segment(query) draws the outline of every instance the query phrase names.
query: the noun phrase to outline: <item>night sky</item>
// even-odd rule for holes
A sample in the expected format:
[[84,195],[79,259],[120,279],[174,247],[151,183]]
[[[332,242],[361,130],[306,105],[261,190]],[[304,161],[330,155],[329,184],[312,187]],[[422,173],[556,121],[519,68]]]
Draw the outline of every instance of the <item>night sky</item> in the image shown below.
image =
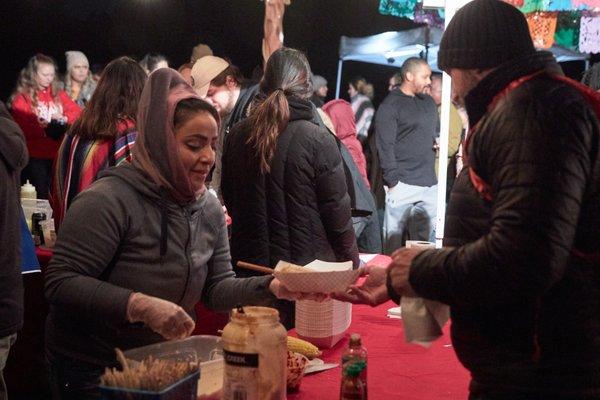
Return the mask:
[[[193,46],[200,42],[209,43],[216,55],[229,57],[248,77],[261,60],[261,45],[264,4],[259,0],[1,0],[0,13],[3,17],[0,26],[2,50],[0,98],[4,100],[10,95],[19,72],[31,55],[40,52],[53,56],[63,70],[65,65],[64,54],[65,50],[81,50],[87,55],[91,63],[100,62],[104,63],[118,56],[129,55],[139,59],[147,52],[157,52],[165,54],[175,68],[188,60]],[[415,26],[411,20],[379,15],[378,10],[379,0],[292,0],[292,5],[286,8],[284,23],[285,45],[305,50],[315,73],[323,75],[329,81],[330,97],[334,95],[339,41],[341,35],[364,36],[392,30],[408,29]],[[376,102],[380,101],[387,91],[387,80],[395,70],[391,68],[347,61],[344,65],[344,78],[349,79],[356,75],[363,75],[376,86]],[[347,97],[345,88],[341,93]]]
[[[105,63],[118,56],[128,55],[140,60],[146,52],[157,52],[166,55],[174,68],[189,60],[192,47],[200,42],[209,43],[216,55],[229,57],[249,78],[255,66],[261,64],[261,46],[264,5],[261,0],[0,0],[0,39],[2,55],[0,65],[0,99],[5,100],[13,90],[18,73],[32,55],[39,52],[54,56],[62,71],[65,65],[64,54],[65,50],[82,50],[93,63]],[[380,15],[378,11],[379,0],[292,0],[292,5],[286,8],[284,23],[285,45],[305,50],[315,74],[322,74],[329,81],[330,99],[334,96],[340,35],[365,36],[388,31],[409,29],[417,25],[407,19]],[[358,74],[375,84],[375,104],[379,103],[387,93],[387,80],[395,72],[393,68],[354,62],[345,62],[341,95],[346,98],[347,81]],[[566,74],[579,80],[583,69],[583,62],[562,64]]]

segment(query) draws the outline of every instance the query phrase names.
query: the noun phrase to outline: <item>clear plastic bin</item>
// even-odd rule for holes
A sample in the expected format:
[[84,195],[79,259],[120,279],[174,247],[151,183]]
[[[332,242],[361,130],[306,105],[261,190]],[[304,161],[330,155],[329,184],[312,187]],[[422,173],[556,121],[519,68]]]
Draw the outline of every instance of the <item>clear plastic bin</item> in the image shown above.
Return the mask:
[[203,335],[189,337],[185,339],[169,341],[129,350],[124,352],[125,358],[133,360],[140,361],[151,356],[158,359],[163,359],[184,358],[189,359],[190,355],[195,355],[200,361],[200,378],[197,390],[197,396],[209,395],[221,390],[223,383],[223,375],[224,365],[221,338],[217,336]]
[[200,371],[197,371],[184,378],[159,392],[155,392],[140,390],[128,389],[100,386],[101,395],[103,400],[196,400],[197,396],[197,388]]

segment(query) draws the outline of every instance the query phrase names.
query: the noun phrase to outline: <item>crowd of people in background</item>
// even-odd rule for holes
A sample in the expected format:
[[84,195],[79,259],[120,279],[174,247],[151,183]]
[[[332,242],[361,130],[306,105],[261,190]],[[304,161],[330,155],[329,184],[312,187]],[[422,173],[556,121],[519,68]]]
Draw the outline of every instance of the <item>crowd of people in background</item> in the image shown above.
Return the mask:
[[[7,224],[19,220],[16,205],[19,180],[33,184],[40,198],[50,200],[59,237],[46,273],[45,291],[50,307],[46,336],[46,354],[54,398],[89,398],[97,395],[96,383],[104,367],[116,365],[113,347],[130,348],[191,334],[193,309],[199,301],[216,310],[226,310],[240,303],[277,307],[287,328],[293,327],[295,299],[322,299],[326,294],[293,294],[278,279],[235,268],[237,260],[273,267],[281,260],[303,265],[315,259],[350,262],[358,269],[360,253],[390,253],[393,261],[387,270],[372,268],[364,285],[336,295],[338,299],[373,304],[418,295],[451,305],[454,343],[462,363],[473,372],[472,399],[531,398],[546,393],[592,399],[598,392],[598,206],[599,186],[597,98],[592,91],[566,80],[551,54],[534,50],[524,17],[512,6],[496,0],[474,0],[457,13],[441,41],[439,64],[453,79],[447,160],[438,160],[442,77],[421,58],[408,58],[389,79],[388,94],[376,109],[373,86],[360,76],[348,81],[348,100],[329,100],[327,79],[313,73],[305,53],[283,46],[268,58],[258,80],[246,79],[230,59],[216,56],[205,43],[194,47],[189,61],[174,70],[162,54],[149,53],[139,61],[124,56],[111,61],[96,78],[84,52],[66,51],[66,71],[61,79],[55,60],[44,54],[33,55],[21,72],[6,107],[0,107],[1,174],[11,186],[0,197]],[[446,249],[425,251],[401,249],[407,240],[435,241],[439,167],[448,170]],[[5,318],[11,326],[0,326],[0,366],[5,359],[22,319],[22,306]],[[475,20],[488,27],[503,44],[501,49],[477,34]],[[596,91],[600,88],[600,69],[596,64],[582,80]],[[0,288],[3,298],[19,295],[13,275]],[[1,226],[1,243],[11,243],[14,232]],[[0,261],[8,265],[18,255],[2,252]],[[570,323],[563,333],[559,321]]]
[[[389,79],[388,94],[376,110],[373,102],[374,88],[364,77],[354,77],[348,81],[348,100],[328,100],[328,84],[326,79],[311,72],[310,100],[314,121],[330,132],[349,155],[343,164],[350,197],[356,236],[365,239],[359,242],[359,251],[390,253],[409,239],[431,241],[435,240],[435,229],[441,98],[441,73],[432,70],[423,59],[409,58]],[[30,160],[22,172],[20,181],[33,183],[40,198],[50,198],[58,228],[73,198],[95,181],[102,170],[131,160],[132,148],[135,144],[137,103],[147,76],[158,69],[170,67],[166,57],[157,53],[148,53],[138,62],[125,56],[108,63],[100,77],[93,75],[87,57],[81,51],[66,51],[66,68],[63,78],[59,77],[56,63],[50,56],[35,54],[22,71],[7,106],[26,136]],[[259,82],[244,78],[239,69],[226,58],[216,57],[208,45],[200,44],[193,48],[190,60],[177,68],[180,75],[199,95],[215,107],[221,119],[215,164],[207,179],[210,188],[227,207],[222,194],[222,160],[225,141],[234,125],[249,116],[254,99],[259,95]],[[454,181],[462,166],[462,147],[468,125],[465,111],[451,103],[447,171],[447,201]],[[364,211],[375,218],[378,226],[364,231],[365,222]],[[592,67],[582,80],[589,84],[599,80]],[[237,235],[239,224],[233,222],[233,238]],[[362,179],[356,182],[351,178],[354,170]]]

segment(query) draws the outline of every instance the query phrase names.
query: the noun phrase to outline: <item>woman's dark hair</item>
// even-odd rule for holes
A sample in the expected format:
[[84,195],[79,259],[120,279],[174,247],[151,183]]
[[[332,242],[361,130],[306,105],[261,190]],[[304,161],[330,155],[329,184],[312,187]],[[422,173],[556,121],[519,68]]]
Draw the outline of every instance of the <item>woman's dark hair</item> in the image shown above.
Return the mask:
[[141,94],[147,78],[146,74],[136,61],[128,57],[121,57],[110,62],[103,71],[95,91],[79,119],[75,121],[69,132],[70,135],[79,136],[90,139],[107,139],[114,138],[118,133],[118,127],[119,121],[127,119],[135,121]]
[[173,123],[174,128],[176,129],[199,113],[204,112],[209,113],[215,120],[218,124],[220,119],[217,111],[212,104],[197,98],[187,98],[189,99],[184,99],[178,102],[174,112]]
[[140,65],[149,73],[153,72],[158,64],[163,61],[168,63],[168,61],[166,57],[160,54],[156,53],[149,53],[144,56],[144,58],[140,61]]
[[585,85],[596,91],[600,90],[600,63],[597,63],[584,72],[581,82]]
[[289,121],[289,109],[288,96],[306,100],[312,95],[311,72],[310,66],[306,57],[301,51],[283,47],[274,52],[268,60],[263,78],[260,83],[260,92],[264,99],[253,110],[249,118],[252,128],[248,143],[253,145],[259,157],[261,173],[266,173],[270,172],[270,162],[274,153],[278,136],[286,128]]

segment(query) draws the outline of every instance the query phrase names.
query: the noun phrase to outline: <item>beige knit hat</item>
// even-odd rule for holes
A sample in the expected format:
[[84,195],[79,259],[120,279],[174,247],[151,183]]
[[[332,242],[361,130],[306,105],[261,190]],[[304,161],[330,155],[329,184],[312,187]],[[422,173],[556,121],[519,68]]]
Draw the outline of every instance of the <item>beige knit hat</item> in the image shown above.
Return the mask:
[[65,52],[66,62],[66,70],[68,71],[75,65],[79,65],[83,64],[89,67],[89,62],[87,58],[83,52],[79,51],[67,51]]
[[204,98],[206,95],[210,86],[210,82],[226,69],[229,65],[229,63],[223,59],[219,57],[208,55],[197,60],[193,65],[191,73],[193,81],[193,86],[200,97]]

